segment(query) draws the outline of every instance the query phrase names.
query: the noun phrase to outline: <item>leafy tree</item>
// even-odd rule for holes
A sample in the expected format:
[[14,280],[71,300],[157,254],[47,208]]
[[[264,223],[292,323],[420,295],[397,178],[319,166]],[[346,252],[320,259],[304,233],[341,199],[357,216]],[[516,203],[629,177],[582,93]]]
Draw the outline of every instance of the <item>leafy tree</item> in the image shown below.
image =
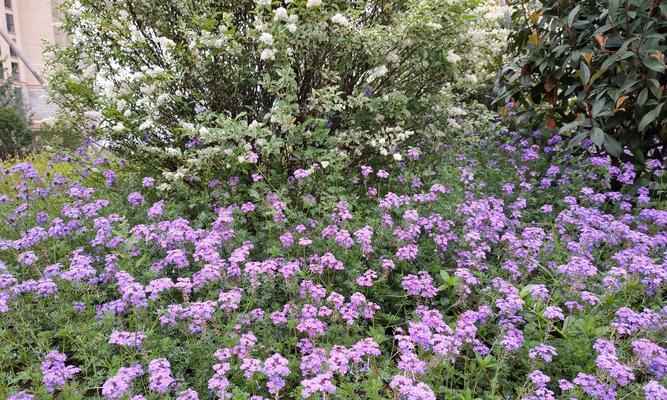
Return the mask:
[[34,139],[34,135],[30,126],[29,119],[23,103],[21,93],[14,85],[12,81],[6,80],[0,84],[0,158],[4,158],[10,156],[18,154],[21,150],[32,143]]
[[[220,177],[228,171],[251,171],[261,168],[264,174],[285,173],[317,164],[340,172],[363,159],[392,156],[398,146],[433,119],[440,94],[452,82],[481,80],[494,42],[480,27],[491,24],[475,7],[483,2],[473,0],[332,1],[209,0],[197,1],[165,0],[119,1],[73,0],[63,2],[63,29],[72,35],[72,43],[66,48],[53,48],[51,81],[56,98],[67,116],[78,119],[81,129],[95,128],[96,133],[110,139],[109,144],[127,156],[168,171],[166,176],[176,179],[205,175]],[[471,28],[479,28],[476,35],[469,34]]]
[[[653,0],[542,1],[512,0],[511,4],[515,10],[512,15],[509,48],[514,57],[502,70],[496,88],[498,97],[514,106],[518,113],[518,118],[534,127],[545,121],[548,128],[561,126],[559,133],[572,134],[572,144],[576,145],[587,138],[613,155],[640,163],[648,156],[664,157],[667,150],[664,145],[667,138],[667,123],[665,58],[667,27],[667,3]],[[632,154],[622,152],[626,145]],[[663,155],[656,152],[662,145]]]

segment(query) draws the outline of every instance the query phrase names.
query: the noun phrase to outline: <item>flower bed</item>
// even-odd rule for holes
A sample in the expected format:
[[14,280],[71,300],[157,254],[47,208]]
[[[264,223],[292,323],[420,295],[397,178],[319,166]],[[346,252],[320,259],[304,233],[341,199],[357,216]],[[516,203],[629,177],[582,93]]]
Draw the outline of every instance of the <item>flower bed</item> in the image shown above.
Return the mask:
[[[0,397],[15,399],[43,398],[174,399],[221,398],[480,399],[630,398],[665,399],[667,309],[665,305],[667,214],[664,201],[652,200],[649,188],[631,186],[635,176],[631,166],[612,167],[608,156],[568,156],[557,136],[542,146],[529,139],[494,139],[473,150],[441,145],[407,149],[392,164],[361,167],[346,192],[333,201],[317,178],[327,170],[319,166],[294,174],[288,195],[275,193],[261,177],[241,190],[234,179],[212,182],[209,193],[211,208],[190,219],[173,197],[163,197],[153,178],[134,175],[116,161],[80,153],[53,157],[47,165],[25,162],[4,166],[0,184],[0,212],[4,219],[0,234]],[[617,175],[628,184],[619,191],[610,190],[610,179]],[[655,163],[650,168],[660,177],[666,166]],[[559,164],[548,161],[557,152]]]

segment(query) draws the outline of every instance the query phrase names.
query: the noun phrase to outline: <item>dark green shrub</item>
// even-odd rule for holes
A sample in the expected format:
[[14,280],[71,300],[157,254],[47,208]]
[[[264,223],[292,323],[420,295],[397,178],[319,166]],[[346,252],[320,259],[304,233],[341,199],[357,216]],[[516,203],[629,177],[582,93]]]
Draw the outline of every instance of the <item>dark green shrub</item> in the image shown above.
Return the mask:
[[[560,133],[570,132],[573,146],[587,138],[613,155],[631,159],[636,162],[643,162],[646,156],[659,156],[656,151],[667,138],[665,85],[667,81],[665,70],[665,58],[667,26],[667,3],[653,0],[552,1],[510,0],[514,10],[510,20],[511,27],[509,50],[514,56],[500,72],[496,88],[498,98],[507,102],[512,102],[520,120],[536,128],[543,124],[552,129],[560,126]],[[628,146],[633,156],[622,154],[623,146]]]
[[61,119],[48,124],[44,124],[40,127],[38,143],[40,147],[47,146],[73,150],[82,145],[84,141],[82,135],[80,135],[76,128],[70,125],[66,119]]
[[10,108],[0,107],[0,158],[4,158],[11,155],[15,155],[21,151],[24,147],[30,145],[33,140],[33,133],[25,117],[15,110]]
[[34,136],[30,126],[29,117],[27,111],[24,106],[20,91],[15,87],[12,81],[8,80],[0,83],[0,159],[17,154],[25,147],[33,143]]

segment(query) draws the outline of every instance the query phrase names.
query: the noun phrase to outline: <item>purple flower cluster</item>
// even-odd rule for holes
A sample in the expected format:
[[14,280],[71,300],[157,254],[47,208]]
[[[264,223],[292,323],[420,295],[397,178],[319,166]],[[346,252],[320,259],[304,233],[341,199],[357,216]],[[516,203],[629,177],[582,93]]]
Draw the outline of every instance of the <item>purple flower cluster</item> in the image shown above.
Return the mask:
[[64,385],[76,374],[80,372],[79,368],[69,365],[65,365],[65,361],[67,360],[67,356],[54,350],[48,353],[41,364],[41,369],[43,376],[43,382],[49,392],[53,392]]
[[146,338],[145,334],[141,332],[132,332],[114,331],[110,336],[108,343],[122,346],[140,348]]
[[166,393],[176,382],[171,375],[171,366],[168,360],[164,358],[158,358],[150,361],[148,365],[149,379],[149,389],[158,393]]

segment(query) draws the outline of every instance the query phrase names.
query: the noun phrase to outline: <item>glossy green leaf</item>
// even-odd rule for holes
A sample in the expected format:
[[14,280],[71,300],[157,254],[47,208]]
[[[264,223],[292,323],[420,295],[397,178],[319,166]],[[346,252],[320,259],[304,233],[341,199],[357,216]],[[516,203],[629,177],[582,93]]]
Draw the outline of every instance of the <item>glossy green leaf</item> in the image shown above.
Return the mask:
[[644,115],[640,121],[638,128],[640,132],[645,130],[648,125],[649,125],[657,119],[661,111],[664,104],[663,102],[649,112]]

